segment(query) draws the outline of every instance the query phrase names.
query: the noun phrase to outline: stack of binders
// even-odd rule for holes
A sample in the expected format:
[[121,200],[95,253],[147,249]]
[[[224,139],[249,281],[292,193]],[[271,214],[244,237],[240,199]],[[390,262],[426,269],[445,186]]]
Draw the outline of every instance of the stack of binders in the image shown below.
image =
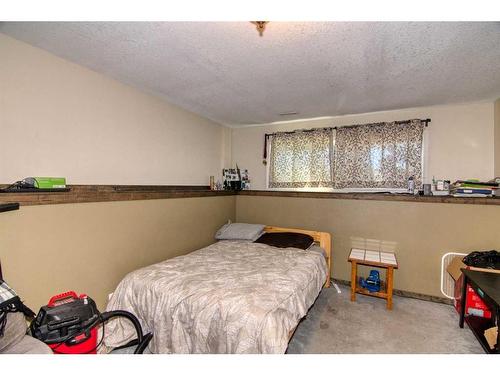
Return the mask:
[[496,182],[483,182],[476,180],[457,180],[453,185],[451,189],[451,194],[456,197],[488,197],[494,195],[495,190],[499,188],[499,184]]

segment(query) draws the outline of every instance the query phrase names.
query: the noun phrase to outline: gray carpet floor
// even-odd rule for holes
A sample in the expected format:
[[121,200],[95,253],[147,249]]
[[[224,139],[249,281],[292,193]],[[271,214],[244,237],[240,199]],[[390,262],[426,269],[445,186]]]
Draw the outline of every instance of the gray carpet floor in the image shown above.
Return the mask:
[[[458,328],[458,315],[453,306],[403,297],[393,296],[393,311],[386,310],[385,300],[357,294],[357,302],[351,302],[349,288],[340,285],[341,293],[339,295],[333,286],[322,291],[304,319],[299,324],[286,352],[291,354],[308,353],[347,353],[351,354],[388,353],[455,353],[459,354],[476,353],[484,354],[483,350],[467,326],[463,329]],[[134,348],[128,348],[113,352],[113,354],[123,354],[132,353]]]
[[462,329],[458,328],[458,315],[453,306],[397,296],[393,297],[393,311],[386,310],[385,300],[369,296],[357,295],[356,302],[350,302],[350,290],[346,287],[340,286],[342,294],[338,294],[335,288],[324,289],[295,332],[290,342],[287,353],[454,353],[485,353],[467,326]]

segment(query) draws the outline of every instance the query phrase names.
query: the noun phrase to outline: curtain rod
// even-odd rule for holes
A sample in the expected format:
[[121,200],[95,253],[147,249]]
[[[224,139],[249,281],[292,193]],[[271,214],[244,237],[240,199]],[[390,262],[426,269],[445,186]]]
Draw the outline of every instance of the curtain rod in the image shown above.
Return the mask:
[[[310,132],[318,130],[332,130],[340,128],[350,128],[367,125],[382,124],[386,122],[379,122],[381,123],[376,123],[370,124],[372,123],[354,125],[342,126],[329,127],[317,128],[307,129],[303,130],[299,129],[292,131],[284,132],[266,133],[264,141],[264,160],[267,159],[267,142],[268,138],[274,135],[279,134],[291,134],[299,132]],[[430,117],[426,119],[418,119],[425,124],[426,128],[431,121]],[[402,121],[394,121],[395,124],[404,124],[409,123],[414,120],[406,120]]]
[[[379,122],[381,123],[376,123],[370,124],[372,123],[354,125],[342,126],[328,127],[324,127],[308,129],[299,129],[291,131],[284,132],[266,133],[265,136],[266,138],[277,134],[290,134],[298,132],[309,132],[319,130],[333,130],[341,128],[352,128],[360,126],[379,124],[382,124],[386,122]],[[402,124],[409,123],[414,120],[405,120],[403,121],[394,121],[394,123],[398,124]],[[422,122],[424,122],[426,127],[429,125],[427,124],[431,122],[431,119],[427,118],[429,119],[418,119]]]

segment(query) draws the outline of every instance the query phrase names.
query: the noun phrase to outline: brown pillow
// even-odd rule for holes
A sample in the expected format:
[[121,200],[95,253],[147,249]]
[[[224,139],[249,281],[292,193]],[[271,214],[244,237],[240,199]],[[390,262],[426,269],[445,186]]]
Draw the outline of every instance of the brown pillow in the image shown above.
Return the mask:
[[313,237],[305,234],[289,232],[277,232],[275,233],[265,233],[256,240],[255,243],[261,243],[280,248],[285,248],[289,247],[298,248],[304,250],[308,249],[314,242]]

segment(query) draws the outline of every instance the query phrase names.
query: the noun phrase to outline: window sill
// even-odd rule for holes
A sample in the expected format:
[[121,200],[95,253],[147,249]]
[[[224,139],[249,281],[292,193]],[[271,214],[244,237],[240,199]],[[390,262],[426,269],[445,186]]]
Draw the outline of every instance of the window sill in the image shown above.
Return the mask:
[[347,188],[343,189],[323,188],[314,188],[308,187],[310,188],[267,188],[266,191],[291,192],[301,192],[324,193],[374,193],[378,194],[383,193],[391,193],[400,194],[407,193],[407,189],[395,188]]
[[428,203],[440,203],[463,204],[496,205],[500,205],[500,197],[464,197],[442,196],[428,196],[412,195],[403,193],[363,192],[319,192],[291,190],[287,191],[283,190],[245,190],[238,192],[238,195],[249,196],[262,196],[285,197],[308,198],[331,199],[366,200],[405,202]]

